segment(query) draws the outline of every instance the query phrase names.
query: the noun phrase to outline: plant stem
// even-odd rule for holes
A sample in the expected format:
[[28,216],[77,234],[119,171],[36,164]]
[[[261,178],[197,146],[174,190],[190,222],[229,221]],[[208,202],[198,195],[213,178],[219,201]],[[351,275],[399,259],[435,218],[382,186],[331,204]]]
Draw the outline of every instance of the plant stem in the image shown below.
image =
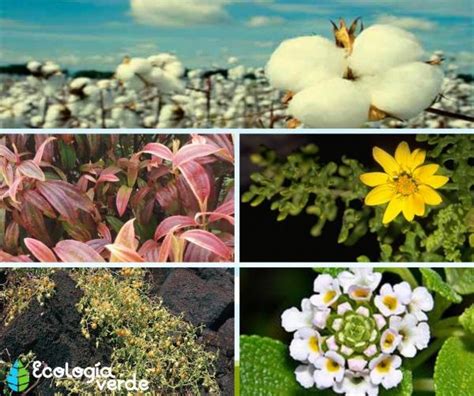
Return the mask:
[[428,392],[434,392],[434,380],[430,378],[418,378],[420,379],[415,379],[413,382],[413,389],[417,391]]
[[442,328],[446,328],[459,326],[459,317],[457,316],[453,317],[449,317],[441,320],[436,323],[436,327],[437,329]]
[[388,272],[393,273],[399,275],[402,279],[403,280],[409,283],[412,288],[414,288],[418,287],[418,283],[414,276],[409,268],[397,268],[385,267],[381,269],[384,272]]
[[462,114],[455,113],[440,109],[433,108],[429,108],[424,111],[434,114],[443,116],[457,119],[472,122],[474,122],[474,117],[469,116]]
[[451,337],[452,336],[456,336],[461,337],[466,335],[466,333],[462,327],[450,327],[446,328],[434,328],[432,333],[434,337],[443,338]]

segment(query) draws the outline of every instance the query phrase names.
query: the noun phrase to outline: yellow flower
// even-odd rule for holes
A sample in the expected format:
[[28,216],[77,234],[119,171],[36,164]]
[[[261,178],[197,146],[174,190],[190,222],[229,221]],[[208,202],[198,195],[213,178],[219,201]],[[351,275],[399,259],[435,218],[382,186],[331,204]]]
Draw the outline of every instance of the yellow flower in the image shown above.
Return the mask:
[[385,172],[373,172],[362,174],[359,179],[365,184],[373,188],[365,198],[365,204],[370,206],[381,205],[388,202],[383,218],[383,223],[387,224],[396,218],[401,211],[408,221],[412,221],[415,216],[423,216],[425,212],[425,205],[439,205],[442,201],[442,197],[434,190],[446,184],[450,178],[435,174],[440,166],[436,164],[423,165],[427,152],[418,148],[411,153],[407,142],[401,142],[396,149],[394,157],[378,147],[373,147],[373,157],[382,167]]

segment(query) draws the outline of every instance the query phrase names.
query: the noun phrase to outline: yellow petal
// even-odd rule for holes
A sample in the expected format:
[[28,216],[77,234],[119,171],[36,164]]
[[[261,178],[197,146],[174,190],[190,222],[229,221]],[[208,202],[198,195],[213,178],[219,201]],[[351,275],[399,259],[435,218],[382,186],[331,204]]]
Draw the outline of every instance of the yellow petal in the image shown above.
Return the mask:
[[434,188],[439,188],[445,185],[449,180],[449,178],[445,176],[438,175],[434,175],[423,179],[423,183],[428,185]]
[[423,164],[425,160],[426,156],[426,151],[421,149],[415,149],[411,154],[411,169],[413,170]]
[[400,196],[396,196],[388,204],[383,217],[383,222],[384,224],[388,224],[390,222],[395,219],[402,210],[403,206],[403,198]]
[[408,201],[409,201],[413,208],[414,214],[418,216],[423,216],[425,212],[425,203],[423,198],[421,194],[419,193],[414,193],[408,197]]
[[413,175],[419,182],[424,183],[424,179],[433,176],[439,168],[439,165],[435,164],[428,164],[430,165],[426,165],[419,167],[415,170],[414,169]]
[[402,209],[403,215],[405,218],[407,220],[411,222],[413,219],[415,214],[414,212],[414,208],[411,204],[410,199],[411,196],[404,198]]
[[437,205],[441,203],[442,199],[440,195],[432,188],[426,185],[418,185],[418,190],[421,195],[422,196],[425,203],[431,205]]
[[408,168],[411,164],[411,155],[409,147],[407,142],[404,141],[400,143],[396,149],[395,154],[395,158],[396,162],[400,165],[401,168]]
[[373,156],[376,161],[381,165],[386,173],[390,175],[397,175],[400,171],[400,167],[395,159],[389,154],[383,150],[377,147],[373,147]]
[[384,184],[390,181],[390,178],[388,174],[381,172],[371,172],[369,173],[365,173],[361,175],[360,176],[360,180],[365,184],[371,187],[374,187],[379,185]]
[[371,206],[383,204],[391,200],[396,194],[395,187],[391,185],[385,184],[376,187],[369,192],[365,198],[365,204]]

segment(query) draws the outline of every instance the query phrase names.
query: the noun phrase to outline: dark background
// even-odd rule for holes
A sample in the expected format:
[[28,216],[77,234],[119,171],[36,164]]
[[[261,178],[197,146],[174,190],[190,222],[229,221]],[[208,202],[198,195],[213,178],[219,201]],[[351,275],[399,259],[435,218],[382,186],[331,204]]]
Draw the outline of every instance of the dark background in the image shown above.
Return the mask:
[[[316,222],[316,217],[303,212],[297,216],[288,216],[284,221],[276,222],[277,212],[270,210],[271,202],[266,201],[256,207],[252,207],[247,203],[240,203],[240,257],[242,262],[351,262],[361,255],[367,255],[373,262],[378,259],[379,248],[375,235],[369,233],[354,245],[349,247],[336,243],[341,226],[342,210],[334,222],[327,222],[322,235],[316,238],[310,235],[310,229]],[[427,148],[425,144],[417,142],[414,134],[396,134],[392,135],[372,133],[366,134],[354,134],[308,135],[296,134],[274,135],[268,134],[240,136],[240,154],[241,168],[240,172],[241,194],[245,193],[251,184],[250,175],[261,169],[250,162],[250,155],[257,152],[264,146],[275,150],[282,159],[306,144],[315,143],[319,148],[318,156],[323,164],[332,161],[340,163],[342,155],[358,160],[374,171],[382,169],[372,158],[372,146],[378,146],[393,155],[398,144],[404,140],[408,142],[411,150],[418,148]]]

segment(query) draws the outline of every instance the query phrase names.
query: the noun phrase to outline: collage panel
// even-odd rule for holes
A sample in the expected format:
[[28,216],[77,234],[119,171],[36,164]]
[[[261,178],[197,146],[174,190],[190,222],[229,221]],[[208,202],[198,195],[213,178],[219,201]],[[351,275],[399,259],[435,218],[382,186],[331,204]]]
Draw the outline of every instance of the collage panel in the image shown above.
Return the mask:
[[232,134],[143,133],[115,134],[53,133],[5,134],[0,136],[0,261],[5,262],[135,262],[234,262],[234,145]]
[[240,134],[240,258],[243,263],[307,262],[473,262],[473,225],[474,135],[469,133],[441,134],[406,133],[402,134],[332,133],[326,132],[317,134]]
[[232,395],[234,390],[234,270],[222,268],[125,268],[119,269],[97,268],[68,269],[58,268],[24,269],[13,268],[0,268],[0,394],[8,396],[19,395],[196,395]]
[[[239,384],[241,395],[355,395],[359,396],[372,395],[448,395],[471,396],[474,385],[474,379],[471,368],[474,363],[474,344],[472,340],[474,305],[474,267],[420,268],[411,267],[373,268],[353,265],[349,268],[324,267],[306,268],[242,268],[239,273],[241,286]],[[256,283],[265,285],[264,292],[254,287]]]

